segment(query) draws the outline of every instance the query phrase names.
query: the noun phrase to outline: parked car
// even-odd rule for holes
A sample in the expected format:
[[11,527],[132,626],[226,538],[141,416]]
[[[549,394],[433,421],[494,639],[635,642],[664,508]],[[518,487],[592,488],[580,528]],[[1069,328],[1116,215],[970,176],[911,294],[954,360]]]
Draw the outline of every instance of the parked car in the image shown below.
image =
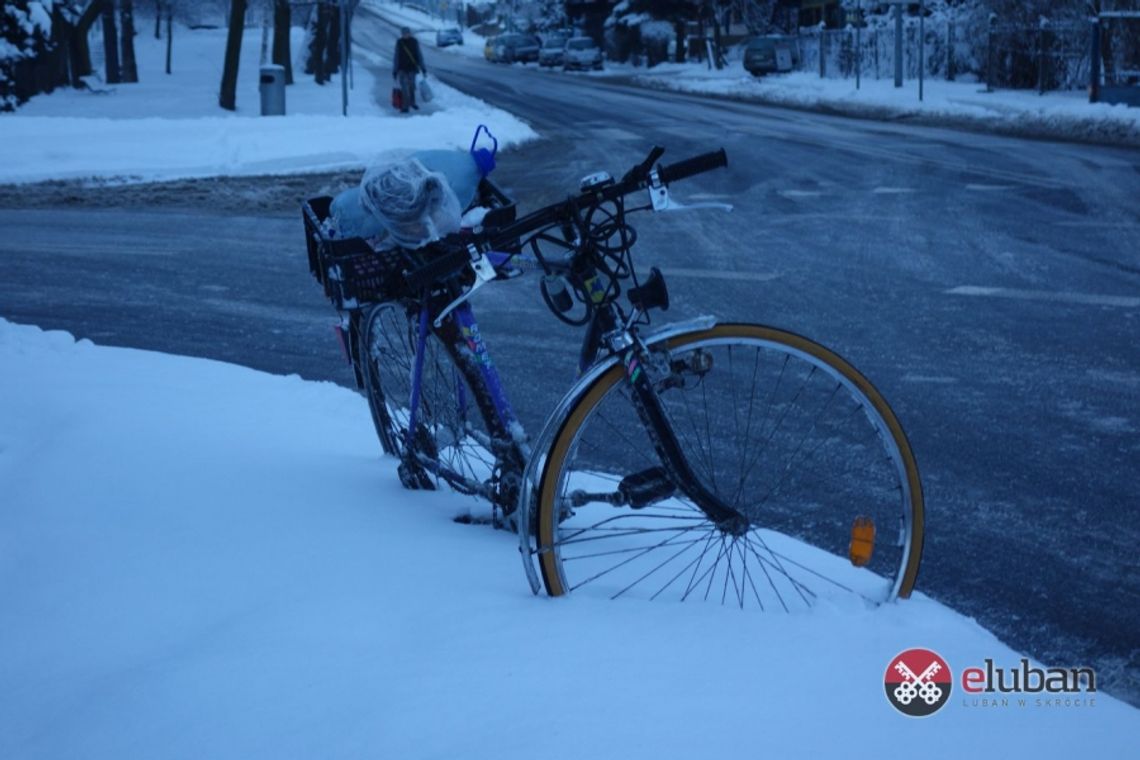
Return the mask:
[[565,45],[568,39],[566,35],[558,33],[552,33],[544,36],[542,40],[542,45],[539,51],[538,62],[540,66],[560,66],[563,62]]
[[563,57],[563,70],[578,69],[587,69],[591,68],[599,70],[603,68],[602,53],[593,40],[587,37],[576,37],[567,41]]
[[463,37],[460,29],[453,27],[438,30],[436,36],[436,43],[437,47],[446,47],[453,44],[458,45],[463,45]]
[[529,35],[514,33],[506,33],[488,40],[484,52],[485,57],[489,61],[511,63],[516,62],[534,62],[538,60],[540,46],[537,38]]
[[782,71],[789,71],[799,64],[799,54],[797,42],[794,38],[782,35],[766,35],[752,38],[745,45],[743,60],[743,67],[755,76]]

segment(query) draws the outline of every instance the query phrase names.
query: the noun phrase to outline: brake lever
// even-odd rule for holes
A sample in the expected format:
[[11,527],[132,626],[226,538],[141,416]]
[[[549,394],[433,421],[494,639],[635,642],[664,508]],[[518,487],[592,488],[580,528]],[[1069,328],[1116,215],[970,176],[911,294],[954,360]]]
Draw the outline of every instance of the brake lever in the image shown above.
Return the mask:
[[712,208],[731,212],[734,208],[732,204],[713,202],[700,202],[687,204],[672,200],[667,187],[661,180],[657,170],[653,170],[649,176],[649,196],[654,212],[679,211]]
[[468,300],[479,289],[489,282],[497,278],[496,270],[488,258],[473,245],[469,245],[468,249],[472,257],[469,265],[476,275],[475,280],[470,288],[446,306],[433,321],[435,328],[440,328],[445,318],[453,311]]

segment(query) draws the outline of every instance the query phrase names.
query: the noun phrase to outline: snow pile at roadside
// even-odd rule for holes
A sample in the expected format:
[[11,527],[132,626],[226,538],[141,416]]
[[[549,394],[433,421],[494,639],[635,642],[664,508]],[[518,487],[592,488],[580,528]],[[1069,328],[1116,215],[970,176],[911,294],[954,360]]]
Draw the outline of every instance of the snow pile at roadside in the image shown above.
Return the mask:
[[[0,115],[0,182],[27,182],[47,179],[90,178],[138,180],[330,170],[363,167],[377,154],[392,148],[467,148],[477,124],[487,124],[504,147],[537,137],[520,119],[434,81],[435,99],[409,118],[374,100],[388,97],[387,82],[380,92],[370,73],[359,62],[353,67],[348,119],[341,115],[341,84],[338,76],[322,87],[297,70],[295,84],[286,88],[286,117],[260,117],[259,68],[260,30],[248,30],[242,48],[236,114],[217,107],[226,30],[178,30],[174,34],[173,75],[164,74],[165,42],[143,33],[135,39],[141,83],[106,87],[95,93],[64,89],[35,98],[14,114]],[[294,29],[294,50],[301,46],[301,30]]]
[[721,71],[698,64],[662,64],[648,71],[630,66],[609,66],[609,74],[632,75],[637,83],[652,87],[711,94],[880,119],[904,119],[957,126],[984,128],[1007,133],[1084,140],[1140,144],[1140,109],[1117,105],[1087,103],[1087,92],[1051,92],[1041,96],[1037,92],[1001,90],[986,94],[983,83],[929,79],[924,82],[923,102],[918,100],[918,81],[908,79],[902,88],[895,88],[892,80],[863,77],[858,90],[853,79],[822,79],[815,73],[799,72],[757,78],[744,71],[737,60]]
[[1134,753],[1140,712],[1099,692],[1090,707],[980,707],[957,691],[940,711],[920,721],[897,714],[884,697],[884,671],[897,652],[917,646],[934,649],[958,671],[989,658],[1012,668],[1020,657],[974,623],[922,596],[877,610],[821,609],[800,616],[750,614],[717,606],[534,598],[524,578],[513,535],[451,522],[471,502],[457,495],[400,490],[393,461],[380,455],[364,399],[347,389],[210,361],[113,348],[0,320],[0,684],[0,757],[173,758],[394,757],[631,758],[748,756],[880,758],[918,747],[923,757],[1127,757]]

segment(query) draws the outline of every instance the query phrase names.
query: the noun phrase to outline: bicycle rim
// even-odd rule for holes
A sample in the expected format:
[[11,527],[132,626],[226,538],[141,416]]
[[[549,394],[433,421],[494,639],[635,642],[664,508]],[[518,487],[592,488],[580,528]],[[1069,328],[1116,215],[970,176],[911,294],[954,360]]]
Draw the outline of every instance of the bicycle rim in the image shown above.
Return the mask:
[[366,393],[379,439],[385,452],[400,459],[406,469],[402,473],[406,485],[440,488],[444,483],[456,491],[490,498],[496,467],[492,438],[468,379],[440,339],[433,333],[426,338],[419,405],[415,433],[409,435],[411,389],[415,355],[417,325],[414,306],[397,303],[384,303],[373,307],[366,317],[361,339]]
[[667,599],[791,611],[833,602],[879,603],[911,594],[922,553],[923,499],[913,454],[894,413],[871,383],[835,353],[798,335],[755,325],[721,325],[671,338],[650,347],[658,363],[671,362],[670,369],[650,374],[695,476],[724,502],[748,516],[750,528],[739,537],[723,533],[660,471],[660,458],[633,405],[621,363],[602,374],[581,396],[554,438],[539,481],[534,550],[546,592],[555,596],[573,592],[615,598]]

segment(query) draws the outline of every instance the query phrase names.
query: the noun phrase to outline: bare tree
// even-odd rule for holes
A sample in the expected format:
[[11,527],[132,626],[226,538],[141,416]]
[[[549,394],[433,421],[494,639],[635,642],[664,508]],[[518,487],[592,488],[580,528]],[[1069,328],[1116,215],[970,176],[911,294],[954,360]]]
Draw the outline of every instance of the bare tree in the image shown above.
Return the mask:
[[246,0],[231,0],[230,12],[230,19],[223,73],[219,98],[219,105],[223,108],[229,110],[236,110],[236,89],[241,46],[244,29],[244,20],[246,9]]
[[105,56],[105,81],[110,84],[121,82],[118,46],[118,36],[114,12],[114,0],[97,0],[101,5],[101,10]]
[[312,73],[317,84],[322,85],[329,80],[329,73],[326,69],[325,50],[328,43],[328,6],[324,3],[319,3],[315,9],[312,19],[312,37],[310,42],[306,73]]
[[339,5],[329,5],[326,17],[327,29],[325,39],[324,62],[324,70],[327,78],[339,71],[341,54],[340,50],[341,36],[340,24],[341,22]]
[[133,5],[132,0],[120,0],[120,15],[121,47],[122,55],[121,78],[123,82],[132,83],[138,82],[138,74],[133,41],[135,33],[133,17]]
[[291,25],[291,9],[288,0],[275,0],[274,7],[274,30],[272,52],[272,62],[285,67],[285,84],[293,84],[293,75],[291,59],[291,45],[290,41]]

